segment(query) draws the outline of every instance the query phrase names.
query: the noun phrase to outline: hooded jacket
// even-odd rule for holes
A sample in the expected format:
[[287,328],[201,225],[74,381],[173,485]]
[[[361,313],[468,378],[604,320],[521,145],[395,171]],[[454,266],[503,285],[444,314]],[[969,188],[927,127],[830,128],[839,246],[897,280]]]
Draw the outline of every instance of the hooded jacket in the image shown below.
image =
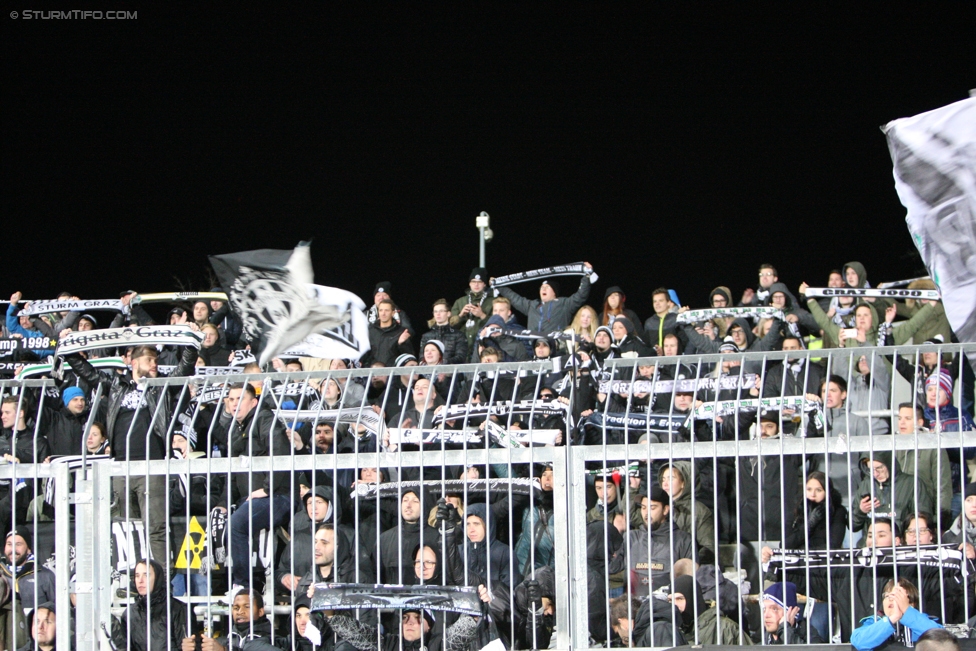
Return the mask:
[[680,619],[677,609],[668,602],[651,597],[643,601],[634,618],[631,639],[634,647],[648,648],[653,647],[668,647],[683,646],[688,643],[681,632]]
[[543,333],[550,333],[564,330],[570,323],[577,310],[585,303],[589,295],[591,284],[589,275],[584,275],[581,279],[578,291],[570,297],[558,297],[544,304],[540,299],[528,299],[516,293],[506,286],[498,288],[500,295],[509,299],[513,307],[527,316],[528,329]]
[[[468,290],[465,294],[456,300],[451,308],[452,321],[457,321],[451,325],[463,331],[466,337],[469,349],[473,347],[478,333],[492,314],[492,294],[486,290],[479,293]],[[461,322],[460,311],[468,304],[476,305],[486,314],[485,318],[479,319],[469,314],[465,320]]]
[[615,553],[608,564],[608,572],[612,574],[625,570],[629,571],[631,578],[631,593],[644,598],[652,591],[671,583],[671,570],[675,561],[685,558],[696,560],[697,556],[694,550],[691,536],[673,525],[669,520],[666,520],[648,533],[647,524],[630,531],[627,536],[628,542]]
[[482,501],[467,505],[464,515],[465,527],[468,518],[475,517],[480,519],[486,530],[485,539],[479,543],[472,543],[466,534],[458,550],[462,559],[466,557],[467,571],[467,585],[488,585],[489,578],[492,583],[503,582],[509,587],[520,584],[521,580],[517,561],[513,559],[510,567],[511,551],[509,546],[496,539],[496,522],[493,516],[488,523],[486,506]]
[[277,647],[271,644],[272,624],[266,616],[253,621],[240,624],[235,623],[228,636],[217,638],[217,642],[226,649],[230,650],[253,651],[279,651]]
[[[284,577],[290,574],[299,577],[304,576],[312,566],[314,550],[314,536],[316,527],[323,522],[337,522],[339,518],[336,513],[337,504],[333,497],[332,487],[328,485],[316,485],[312,494],[321,497],[327,501],[330,506],[324,520],[313,522],[309,516],[305,508],[301,508],[293,517],[293,526],[291,540],[285,545],[274,573],[276,590],[287,592],[281,582]],[[336,535],[344,535],[337,528]]]
[[410,493],[417,495],[421,500],[421,517],[417,522],[407,523],[400,516],[398,526],[382,533],[379,540],[378,550],[380,563],[381,582],[385,584],[410,584],[414,576],[414,562],[413,551],[421,542],[422,536],[424,544],[440,542],[440,535],[438,531],[425,523],[424,514],[436,503],[424,489],[411,489],[404,490],[401,496]]
[[171,649],[181,648],[182,641],[188,634],[187,604],[167,597],[168,582],[166,573],[156,560],[148,560],[155,575],[155,582],[149,595],[138,595],[119,620],[114,620],[112,633],[113,641],[117,648],[135,651],[167,651]]
[[636,357],[640,358],[657,356],[655,350],[647,345],[637,332],[635,324],[627,318],[623,316],[617,316],[614,322],[618,321],[624,325],[627,334],[623,339],[615,343],[619,352],[622,357]]
[[[662,466],[658,478],[659,484],[663,477],[664,471],[669,469],[680,474],[684,485],[682,492],[677,498],[672,497],[671,510],[671,517],[676,527],[684,532],[694,536],[695,542],[700,548],[709,550],[714,556],[716,549],[713,512],[701,499],[692,499],[692,486],[690,480],[692,473],[691,463],[687,461],[676,461],[672,464]],[[694,495],[702,496],[702,488],[700,474],[694,473]]]
[[54,572],[38,563],[34,556],[30,553],[17,568],[10,566],[6,557],[0,564],[0,575],[10,586],[11,592],[16,592],[16,600],[23,609],[34,608],[35,596],[38,604],[56,600],[56,585]]
[[[782,535],[783,515],[795,513],[797,503],[803,494],[800,489],[800,479],[803,460],[800,455],[768,455],[744,456],[739,458],[739,481],[737,493],[739,500],[740,539],[752,541],[780,539]],[[764,449],[777,449],[780,444],[779,439],[761,439]],[[761,503],[762,522],[759,521]]]
[[[872,461],[884,463],[888,470],[888,477],[884,483],[877,481],[869,465],[872,458],[870,453],[861,453],[860,464],[865,477],[860,483],[856,492],[851,499],[852,525],[856,530],[864,528],[871,520],[873,513],[886,516],[890,513],[896,522],[903,522],[909,515],[918,511],[933,513],[933,501],[923,483],[917,482],[914,476],[902,470],[897,460],[893,461],[891,451],[874,451]],[[880,501],[880,505],[874,508],[872,513],[865,514],[859,507],[859,503],[864,496],[872,496]],[[915,490],[918,494],[918,502],[915,501]]]

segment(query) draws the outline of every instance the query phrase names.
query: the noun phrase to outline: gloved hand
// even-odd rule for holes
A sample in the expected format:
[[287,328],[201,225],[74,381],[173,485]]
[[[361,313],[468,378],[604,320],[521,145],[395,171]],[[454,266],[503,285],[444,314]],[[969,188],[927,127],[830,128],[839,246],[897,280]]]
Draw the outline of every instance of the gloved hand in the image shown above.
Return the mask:
[[454,505],[442,498],[437,501],[437,505],[435,518],[438,528],[446,532],[453,532],[457,519],[457,513]]
[[823,523],[826,515],[825,502],[821,502],[809,510],[807,522],[809,529],[813,529]]
[[531,579],[525,582],[526,596],[530,606],[530,611],[541,615],[543,606],[542,599],[542,593],[541,586],[538,581]]

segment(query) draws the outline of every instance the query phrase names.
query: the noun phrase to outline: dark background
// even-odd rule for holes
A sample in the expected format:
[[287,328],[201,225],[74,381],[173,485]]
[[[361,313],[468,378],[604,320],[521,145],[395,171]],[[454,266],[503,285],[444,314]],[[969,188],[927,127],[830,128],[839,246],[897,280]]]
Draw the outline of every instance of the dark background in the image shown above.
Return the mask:
[[854,259],[865,263],[871,284],[925,273],[904,224],[881,124],[963,99],[975,84],[973,35],[976,13],[973,3],[896,5],[688,4],[676,9],[587,4],[515,7],[468,5],[423,12],[421,5],[312,10],[85,6],[81,8],[138,10],[137,21],[22,20],[2,14],[2,296],[19,289],[29,298],[52,298],[65,288],[85,298],[109,298],[128,288],[146,292],[209,288],[207,254],[262,248],[289,248],[310,237],[317,282],[349,289],[368,299],[376,280],[393,280],[395,299],[419,320],[435,298],[461,296],[478,253],[474,216],[487,210],[496,236],[487,249],[489,273],[496,275],[588,259],[602,276],[589,302],[599,308],[606,286],[621,284],[641,318],[650,316],[650,291],[661,284],[676,289],[683,302],[704,307],[711,287],[726,283],[736,296],[755,283],[758,263],[771,261],[792,290],[802,281],[824,286],[828,270]]

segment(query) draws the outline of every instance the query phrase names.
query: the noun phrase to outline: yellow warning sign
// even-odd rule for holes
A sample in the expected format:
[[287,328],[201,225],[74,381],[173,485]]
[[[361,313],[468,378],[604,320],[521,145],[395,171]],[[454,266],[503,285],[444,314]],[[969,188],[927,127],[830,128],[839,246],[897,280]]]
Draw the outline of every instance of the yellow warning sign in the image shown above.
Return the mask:
[[195,515],[189,519],[188,530],[176,560],[175,568],[198,570],[202,568],[202,558],[206,551],[206,533]]

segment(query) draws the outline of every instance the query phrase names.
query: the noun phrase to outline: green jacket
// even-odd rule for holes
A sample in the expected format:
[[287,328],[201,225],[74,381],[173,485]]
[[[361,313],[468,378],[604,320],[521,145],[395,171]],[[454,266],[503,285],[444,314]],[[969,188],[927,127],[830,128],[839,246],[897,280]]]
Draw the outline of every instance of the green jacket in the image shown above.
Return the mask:
[[677,498],[672,500],[671,516],[676,528],[693,536],[698,546],[709,550],[714,554],[716,549],[713,512],[700,498],[710,496],[702,496],[700,478],[696,473],[694,484],[694,493],[699,499],[694,499],[694,515],[692,505],[692,486],[689,480],[692,468],[690,461],[676,461],[672,464],[662,466],[658,479],[659,484],[665,470],[670,468],[680,473],[685,485],[683,491]]
[[[932,498],[936,500],[938,509],[946,512],[950,511],[953,492],[950,461],[946,450],[924,449],[920,450],[897,450],[896,457],[899,465],[904,472],[916,476]],[[931,513],[937,517],[938,513]]]
[[895,522],[901,523],[916,510],[933,514],[933,502],[924,483],[917,482],[917,504],[915,498],[916,483],[914,475],[905,472],[897,461],[892,462],[891,451],[874,451],[872,460],[884,463],[889,468],[889,477],[883,484],[876,481],[872,473],[866,467],[871,455],[866,452],[861,454],[860,461],[866,476],[860,483],[856,492],[851,498],[851,508],[853,531],[862,530],[871,522],[872,513],[864,514],[858,505],[864,496],[872,495],[880,501],[880,506],[873,511],[879,515],[887,515],[893,513]]
[[[943,303],[941,301],[932,306],[932,313],[928,319],[918,327],[913,337],[913,343],[920,344],[932,338],[937,334],[941,334],[944,342],[950,342],[952,331],[946,315]],[[897,303],[896,308],[898,315],[906,319],[912,319],[923,307],[918,300],[910,307],[904,302]]]
[[[452,323],[453,326],[463,331],[467,338],[469,351],[473,348],[476,335],[483,327],[492,313],[492,298],[487,291],[476,294],[469,290],[461,297],[456,300],[451,309],[451,315],[458,320],[457,324]],[[460,311],[469,303],[474,303],[482,309],[486,316],[482,319],[478,319],[470,315],[460,318]]]
[[[838,348],[840,340],[839,335],[841,328],[828,317],[814,298],[808,298],[807,303],[808,308],[814,319],[823,331],[824,348]],[[895,325],[891,334],[895,345],[901,345],[908,341],[927,321],[932,315],[933,309],[930,304],[917,311],[911,319],[905,322]],[[870,347],[877,346],[878,334],[878,324],[884,320],[884,312],[879,313],[873,304],[864,303],[873,309],[872,328],[867,332],[864,344],[858,343],[856,345]]]
[[[717,606],[713,606],[698,616],[697,621],[698,638],[697,645],[740,645],[739,626],[731,619],[719,613]],[[752,645],[752,641],[748,635],[742,634],[741,645]],[[695,643],[693,635],[686,634],[686,638],[690,645]],[[721,642],[719,642],[719,629],[721,629]]]

